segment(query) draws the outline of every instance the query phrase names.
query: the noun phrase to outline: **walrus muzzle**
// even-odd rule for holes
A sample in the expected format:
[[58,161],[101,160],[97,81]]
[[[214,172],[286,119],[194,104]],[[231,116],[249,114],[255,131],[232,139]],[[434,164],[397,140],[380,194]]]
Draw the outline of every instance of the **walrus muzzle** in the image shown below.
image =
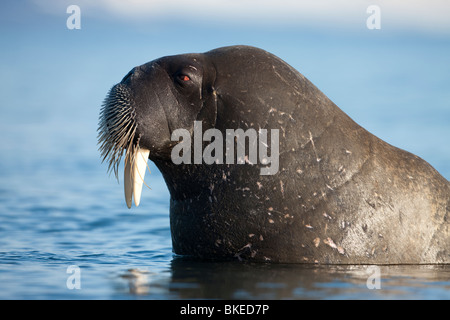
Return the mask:
[[104,162],[106,159],[109,163],[108,172],[114,171],[116,178],[118,178],[118,166],[125,150],[124,182],[125,196],[127,207],[131,209],[133,194],[136,207],[139,205],[144,177],[147,165],[147,161],[150,151],[147,149],[139,147],[139,137],[136,138],[136,131],[135,110],[130,91],[127,87],[120,83],[112,87],[104,101],[101,109],[99,125],[98,129],[99,133],[98,138],[100,146],[99,148]]
[[[185,128],[191,132],[194,120],[203,120],[205,128],[212,127],[216,118],[216,98],[211,87],[203,88],[203,68],[200,64],[200,57],[197,62],[180,57],[174,65],[171,58],[162,58],[134,68],[117,84],[111,88],[104,101],[100,113],[98,132],[99,149],[103,160],[109,163],[108,172],[114,172],[117,179],[120,162],[125,151],[124,174],[124,183],[126,203],[130,209],[133,196],[135,205],[139,205],[142,187],[148,159],[170,161],[171,148],[178,142],[171,141],[171,134],[175,129]],[[209,73],[214,74],[209,66]]]

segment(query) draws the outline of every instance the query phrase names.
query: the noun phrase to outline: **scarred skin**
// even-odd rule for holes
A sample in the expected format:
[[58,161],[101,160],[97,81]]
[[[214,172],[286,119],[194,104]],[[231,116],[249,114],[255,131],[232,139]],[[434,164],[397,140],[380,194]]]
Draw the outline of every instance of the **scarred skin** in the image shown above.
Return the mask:
[[[170,193],[170,221],[174,253],[210,259],[238,259],[292,263],[358,264],[450,264],[449,214],[450,210],[450,183],[426,162],[415,155],[389,145],[359,126],[302,75],[279,58],[263,50],[246,46],[235,46],[216,49],[202,54],[189,54],[160,58],[132,70],[120,83],[130,91],[136,125],[136,144],[150,150],[150,158],[162,172]],[[173,164],[170,155],[172,147],[178,142],[171,141],[171,132],[182,127],[193,133],[194,120],[203,121],[203,129],[216,128],[224,134],[226,129],[279,129],[279,171],[273,175],[260,175],[261,164]]]

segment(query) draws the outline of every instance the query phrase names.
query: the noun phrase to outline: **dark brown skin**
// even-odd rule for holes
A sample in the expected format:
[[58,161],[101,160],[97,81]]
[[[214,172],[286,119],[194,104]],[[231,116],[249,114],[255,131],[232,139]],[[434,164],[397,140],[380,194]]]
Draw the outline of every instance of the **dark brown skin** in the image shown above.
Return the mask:
[[[165,57],[141,66],[140,73],[124,79],[123,83],[130,88],[135,102],[136,120],[140,146],[150,149],[150,158],[162,172],[171,195],[170,218],[174,253],[210,259],[238,259],[292,263],[362,264],[437,264],[450,263],[449,215],[450,211],[450,183],[425,161],[414,155],[392,146],[372,135],[353,121],[300,73],[278,58],[260,49],[244,46],[218,48],[207,53]],[[227,165],[173,165],[169,153],[175,142],[170,141],[170,133],[177,128],[192,130],[194,120],[203,120],[203,129],[216,128],[225,134],[225,129],[280,129],[279,170],[275,175],[260,175],[261,164]],[[183,70],[194,65],[197,73],[188,73],[186,78]],[[177,81],[188,80],[188,87],[180,87]]]

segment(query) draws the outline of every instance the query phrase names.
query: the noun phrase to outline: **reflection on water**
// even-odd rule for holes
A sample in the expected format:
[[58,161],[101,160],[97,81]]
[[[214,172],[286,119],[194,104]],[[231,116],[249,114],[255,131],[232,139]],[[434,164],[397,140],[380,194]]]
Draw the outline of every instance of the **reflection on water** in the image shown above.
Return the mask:
[[[291,264],[259,264],[236,262],[216,262],[198,261],[179,258],[175,258],[171,261],[169,273],[155,274],[151,275],[147,270],[129,270],[120,277],[127,282],[129,289],[128,293],[134,295],[146,295],[153,298],[194,299],[353,299],[450,299],[450,266],[368,266],[360,265],[338,266],[299,265]],[[373,286],[377,268],[379,268],[379,287]]]
[[125,273],[119,276],[127,281],[128,285],[130,294],[143,295],[148,294],[150,289],[149,278],[150,273],[146,270],[134,269],[130,269]]

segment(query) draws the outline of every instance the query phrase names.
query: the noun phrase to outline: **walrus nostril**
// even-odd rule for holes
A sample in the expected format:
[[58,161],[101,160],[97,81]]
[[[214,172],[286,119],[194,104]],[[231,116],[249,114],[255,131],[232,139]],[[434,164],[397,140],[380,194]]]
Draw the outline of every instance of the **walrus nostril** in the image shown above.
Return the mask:
[[134,67],[122,80],[121,83],[124,84],[129,82],[132,78],[136,78],[140,77],[141,73],[143,72],[141,67],[140,66],[136,66],[138,67]]
[[123,78],[121,82],[123,83],[127,81],[128,81],[128,80],[131,76],[133,73],[134,69],[132,70]]

